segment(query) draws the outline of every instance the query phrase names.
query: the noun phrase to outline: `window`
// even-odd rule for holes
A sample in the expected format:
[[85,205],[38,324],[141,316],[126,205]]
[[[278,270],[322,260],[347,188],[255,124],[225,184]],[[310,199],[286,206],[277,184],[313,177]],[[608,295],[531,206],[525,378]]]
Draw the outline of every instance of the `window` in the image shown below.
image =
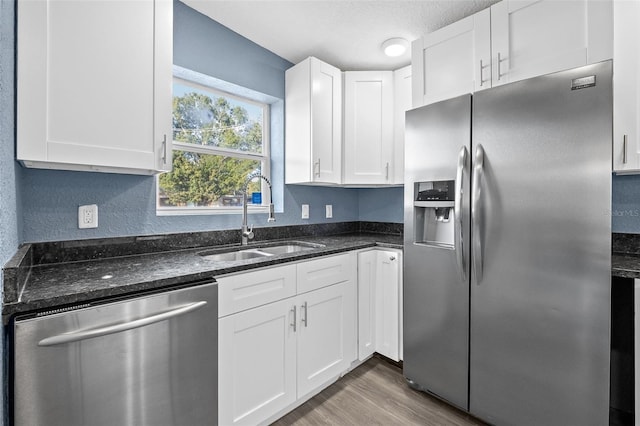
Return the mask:
[[[171,172],[158,176],[157,206],[158,212],[187,214],[237,211],[242,204],[242,190],[249,176],[258,173],[270,178],[269,120],[269,105],[223,92],[208,86],[174,77],[173,92],[173,167]],[[255,208],[270,201],[261,197],[262,192],[268,195],[268,187],[262,179],[253,179],[248,186],[248,205]]]

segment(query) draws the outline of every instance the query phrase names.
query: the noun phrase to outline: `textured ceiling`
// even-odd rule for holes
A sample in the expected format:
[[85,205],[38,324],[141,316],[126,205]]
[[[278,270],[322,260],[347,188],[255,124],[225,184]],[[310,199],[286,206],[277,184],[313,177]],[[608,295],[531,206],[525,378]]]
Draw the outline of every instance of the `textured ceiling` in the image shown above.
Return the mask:
[[394,70],[410,63],[410,52],[398,58],[388,58],[381,52],[381,43],[390,38],[401,37],[411,41],[489,6],[498,0],[416,0],[412,1],[398,0],[327,0],[323,1],[307,0],[181,0],[186,4],[256,43],[293,63],[297,63],[309,56],[314,56],[343,70]]

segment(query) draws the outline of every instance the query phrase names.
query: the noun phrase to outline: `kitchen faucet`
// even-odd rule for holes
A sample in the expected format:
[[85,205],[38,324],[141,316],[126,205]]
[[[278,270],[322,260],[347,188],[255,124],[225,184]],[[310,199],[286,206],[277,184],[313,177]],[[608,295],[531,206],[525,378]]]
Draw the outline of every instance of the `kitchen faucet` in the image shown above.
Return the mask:
[[261,174],[256,173],[249,176],[243,186],[243,208],[242,225],[241,229],[242,233],[242,245],[247,245],[249,239],[254,239],[253,224],[249,228],[247,225],[247,217],[248,213],[247,202],[247,192],[249,183],[256,178],[262,178],[268,185],[270,198],[268,222],[275,222],[274,209],[274,205],[272,199],[272,186],[269,180]]

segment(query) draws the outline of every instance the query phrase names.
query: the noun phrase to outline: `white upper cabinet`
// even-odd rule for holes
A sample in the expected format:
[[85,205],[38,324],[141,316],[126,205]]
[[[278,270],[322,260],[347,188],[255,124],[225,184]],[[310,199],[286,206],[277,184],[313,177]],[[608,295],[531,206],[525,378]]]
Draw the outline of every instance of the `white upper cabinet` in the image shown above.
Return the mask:
[[286,71],[285,78],[286,124],[285,134],[286,142],[285,152],[286,158],[285,183],[311,183],[340,184],[342,179],[342,74],[340,70],[313,57],[310,57]]
[[456,96],[532,77],[611,59],[613,55],[612,4],[611,0],[577,0],[569,1],[547,0],[504,0],[484,10],[425,36],[412,43],[413,89],[413,106],[417,107]]
[[389,184],[393,181],[394,109],[394,80],[392,71],[354,71],[344,73],[345,88],[344,94],[344,184]]
[[412,68],[410,65],[394,71],[394,135],[393,170],[393,176],[391,184],[404,184],[404,153],[405,131],[405,115],[406,111],[412,108]]
[[172,52],[173,2],[168,0],[112,1],[103,0],[89,1],[19,0],[17,7],[17,157],[26,167],[142,174],[152,174],[171,169],[172,110]]
[[636,0],[614,1],[614,60],[613,64],[614,72],[614,118],[613,169],[619,173],[640,173],[640,1]]
[[491,14],[488,8],[473,15],[426,35],[412,43],[412,60],[413,76],[412,80],[413,106],[417,107],[483,89],[491,86],[491,45],[490,36]]
[[504,0],[491,7],[491,47],[493,60],[492,75],[493,86],[598,62],[612,58],[612,2],[601,0],[580,0],[568,1],[546,0]]

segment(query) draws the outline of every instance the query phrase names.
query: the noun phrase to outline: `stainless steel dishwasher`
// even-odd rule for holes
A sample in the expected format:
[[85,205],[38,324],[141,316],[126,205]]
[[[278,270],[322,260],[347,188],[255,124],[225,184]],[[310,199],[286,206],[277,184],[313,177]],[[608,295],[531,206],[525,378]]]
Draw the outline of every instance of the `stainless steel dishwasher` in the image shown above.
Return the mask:
[[217,284],[210,280],[200,285],[120,301],[89,305],[68,311],[50,311],[30,317],[15,319],[13,329],[13,424],[18,425],[217,425]]

